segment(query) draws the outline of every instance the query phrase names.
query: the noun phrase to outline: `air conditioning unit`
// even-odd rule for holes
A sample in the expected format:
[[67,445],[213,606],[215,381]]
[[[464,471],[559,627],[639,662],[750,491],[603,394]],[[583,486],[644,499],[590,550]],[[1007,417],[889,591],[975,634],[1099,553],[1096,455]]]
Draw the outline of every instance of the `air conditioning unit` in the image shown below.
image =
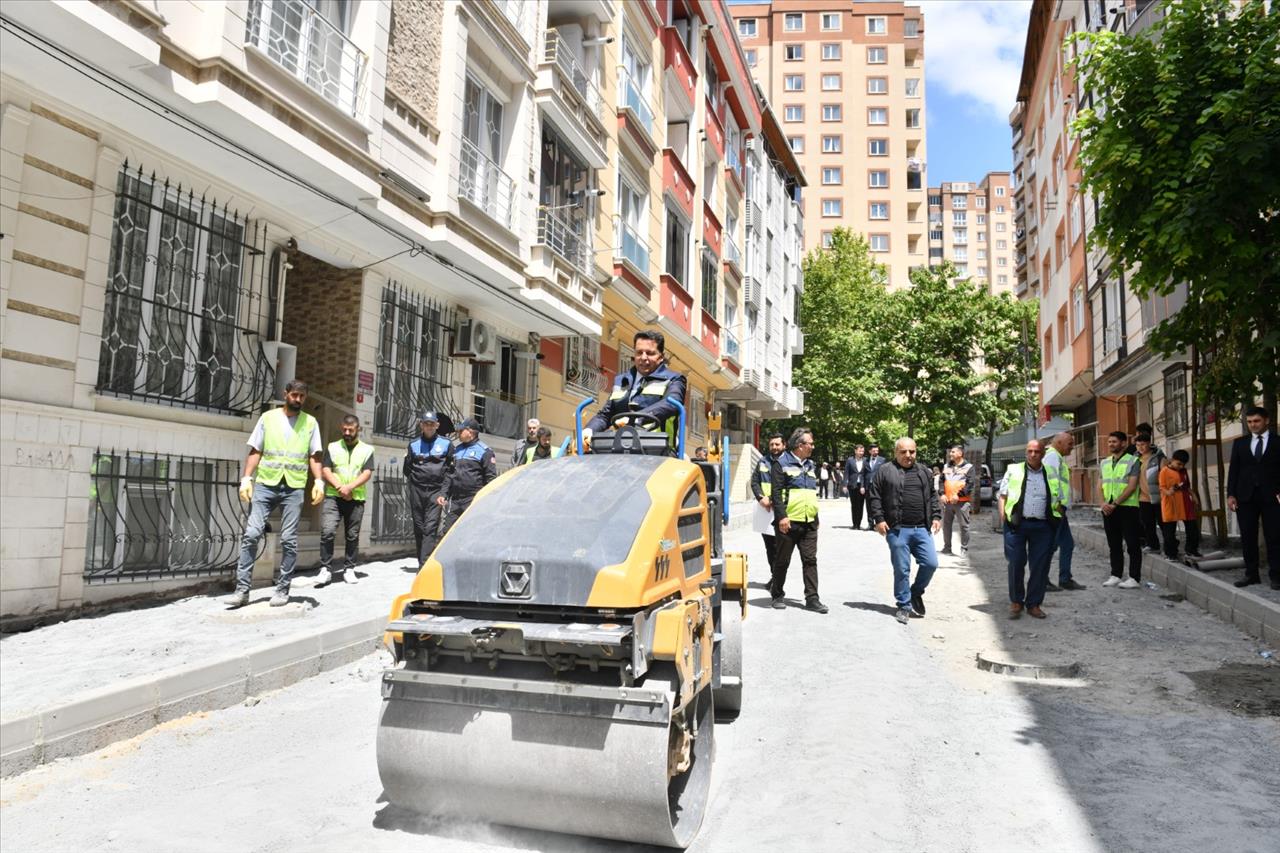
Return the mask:
[[453,357],[465,357],[477,362],[488,363],[496,362],[497,340],[490,326],[480,321],[468,318],[460,321],[454,335],[454,345],[452,351]]

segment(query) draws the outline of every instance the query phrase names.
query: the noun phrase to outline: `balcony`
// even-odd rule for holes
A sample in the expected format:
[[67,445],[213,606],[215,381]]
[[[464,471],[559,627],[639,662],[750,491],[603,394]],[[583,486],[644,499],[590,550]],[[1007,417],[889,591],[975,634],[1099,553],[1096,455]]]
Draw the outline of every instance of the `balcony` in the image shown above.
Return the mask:
[[513,229],[514,215],[514,181],[491,159],[482,153],[475,143],[463,136],[460,141],[458,180],[458,197],[465,200],[508,229]]
[[650,277],[650,250],[648,244],[639,232],[619,217],[614,217],[614,225],[617,244],[616,248],[615,257],[628,263],[646,280]]
[[706,249],[712,252],[717,258],[722,257],[722,245],[723,229],[721,224],[708,203],[704,200],[703,223],[703,242]]
[[706,111],[706,119],[704,127],[705,137],[710,160],[721,161],[725,159],[725,150],[726,144],[724,126],[711,100],[707,98],[705,103]]
[[679,30],[673,26],[663,28],[662,41],[665,74],[672,84],[671,91],[680,99],[682,110],[667,109],[669,114],[691,114],[696,101],[697,83],[698,77],[695,66],[680,36]]
[[726,185],[736,190],[740,198],[744,191],[742,159],[740,149],[732,144],[727,144],[725,154],[726,174],[730,179]]
[[742,258],[740,251],[732,236],[726,233],[723,238],[723,260],[726,268],[740,279],[743,273]]
[[617,68],[619,85],[618,114],[621,118],[620,129],[625,129],[631,139],[639,148],[643,158],[651,162],[657,151],[661,142],[657,129],[654,113],[642,89],[630,76],[623,65]]
[[663,152],[663,181],[664,191],[671,196],[689,218],[693,217],[694,182],[676,153],[672,148],[666,148]]
[[360,113],[365,87],[366,56],[347,36],[304,0],[250,0],[244,42],[347,115],[354,117]]
[[742,363],[741,356],[741,348],[738,338],[735,333],[727,329],[721,330],[721,349],[723,357],[730,359],[739,365]]
[[538,210],[537,232],[535,244],[545,246],[566,261],[581,273],[591,274],[591,243],[585,219],[565,215],[566,212],[544,207]]
[[543,54],[539,62],[535,86],[537,100],[560,132],[593,168],[604,168],[608,163],[606,148],[607,137],[603,96],[567,40],[561,37],[557,30],[551,29],[546,32]]
[[797,355],[802,355],[805,350],[805,340],[803,331],[799,325],[792,325],[790,328],[790,341],[792,354]]

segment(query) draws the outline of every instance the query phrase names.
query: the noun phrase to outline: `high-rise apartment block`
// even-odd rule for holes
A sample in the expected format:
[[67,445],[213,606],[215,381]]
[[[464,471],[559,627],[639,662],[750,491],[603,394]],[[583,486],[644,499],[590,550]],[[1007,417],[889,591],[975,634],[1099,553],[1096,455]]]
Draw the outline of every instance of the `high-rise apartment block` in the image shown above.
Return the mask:
[[747,59],[770,105],[782,119],[788,142],[811,183],[804,199],[805,250],[826,245],[834,228],[843,226],[865,235],[877,260],[886,266],[890,287],[906,287],[910,268],[927,264],[925,189],[926,138],[924,60],[924,21],[921,8],[898,2],[853,2],[849,0],[777,0],[771,3],[738,4],[731,7]]
[[928,190],[929,266],[936,267],[949,260],[954,264],[957,277],[973,279],[985,285],[993,293],[1013,291],[1015,279],[1013,259],[1014,255],[1013,203],[1009,172],[990,172],[977,185],[969,182],[945,182]]

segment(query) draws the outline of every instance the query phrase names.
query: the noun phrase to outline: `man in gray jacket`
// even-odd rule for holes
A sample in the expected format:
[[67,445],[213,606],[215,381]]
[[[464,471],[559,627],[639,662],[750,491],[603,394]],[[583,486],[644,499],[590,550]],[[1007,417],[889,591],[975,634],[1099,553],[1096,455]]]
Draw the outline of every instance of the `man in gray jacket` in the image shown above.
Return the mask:
[[942,504],[943,554],[951,555],[953,524],[959,520],[961,553],[967,554],[970,536],[969,531],[970,522],[971,502],[978,493],[978,476],[976,467],[965,459],[963,446],[955,445],[949,449],[949,462],[943,467],[941,500]]

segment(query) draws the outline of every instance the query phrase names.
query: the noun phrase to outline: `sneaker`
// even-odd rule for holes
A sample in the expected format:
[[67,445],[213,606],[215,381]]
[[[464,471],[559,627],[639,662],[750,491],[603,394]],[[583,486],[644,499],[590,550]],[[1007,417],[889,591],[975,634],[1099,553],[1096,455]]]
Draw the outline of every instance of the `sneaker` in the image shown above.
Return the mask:
[[967,546],[962,546],[961,551],[961,556],[967,556],[969,549]]
[[1115,587],[1121,584],[1121,578],[1111,575],[1102,585],[1105,587]]
[[1160,554],[1160,548],[1156,546],[1144,546],[1143,551],[1148,554]]
[[1083,590],[1087,588],[1086,586],[1077,582],[1073,579],[1068,579],[1060,584],[1061,590],[1076,591]]
[[315,580],[315,587],[321,587],[327,585],[332,582],[333,576],[330,570],[322,567]]
[[348,569],[343,572],[341,578],[344,583],[348,585],[354,585],[359,582],[354,569]]
[[923,600],[922,594],[912,593],[911,598],[911,606],[914,614],[918,618],[923,617],[926,612],[925,606]]
[[237,591],[223,598],[223,603],[230,607],[241,607],[246,606],[249,602],[249,590]]
[[1054,584],[1051,582],[1046,583],[1046,592],[1059,592],[1064,591],[1062,587]]
[[771,604],[772,608],[780,610],[786,608],[785,599],[781,596],[773,596]]
[[1123,589],[1135,589],[1140,588],[1141,584],[1130,576],[1118,584],[1118,588]]
[[289,600],[289,595],[287,591],[277,590],[271,599],[269,603],[271,607],[279,607],[287,604]]
[[939,551],[940,554],[945,555],[954,555],[952,550],[945,547]]
[[814,598],[806,602],[806,609],[821,614],[825,614],[829,612],[829,608],[818,599]]
[[914,612],[911,607],[907,606],[908,607],[899,607],[896,612],[895,617],[899,623],[906,625]]

